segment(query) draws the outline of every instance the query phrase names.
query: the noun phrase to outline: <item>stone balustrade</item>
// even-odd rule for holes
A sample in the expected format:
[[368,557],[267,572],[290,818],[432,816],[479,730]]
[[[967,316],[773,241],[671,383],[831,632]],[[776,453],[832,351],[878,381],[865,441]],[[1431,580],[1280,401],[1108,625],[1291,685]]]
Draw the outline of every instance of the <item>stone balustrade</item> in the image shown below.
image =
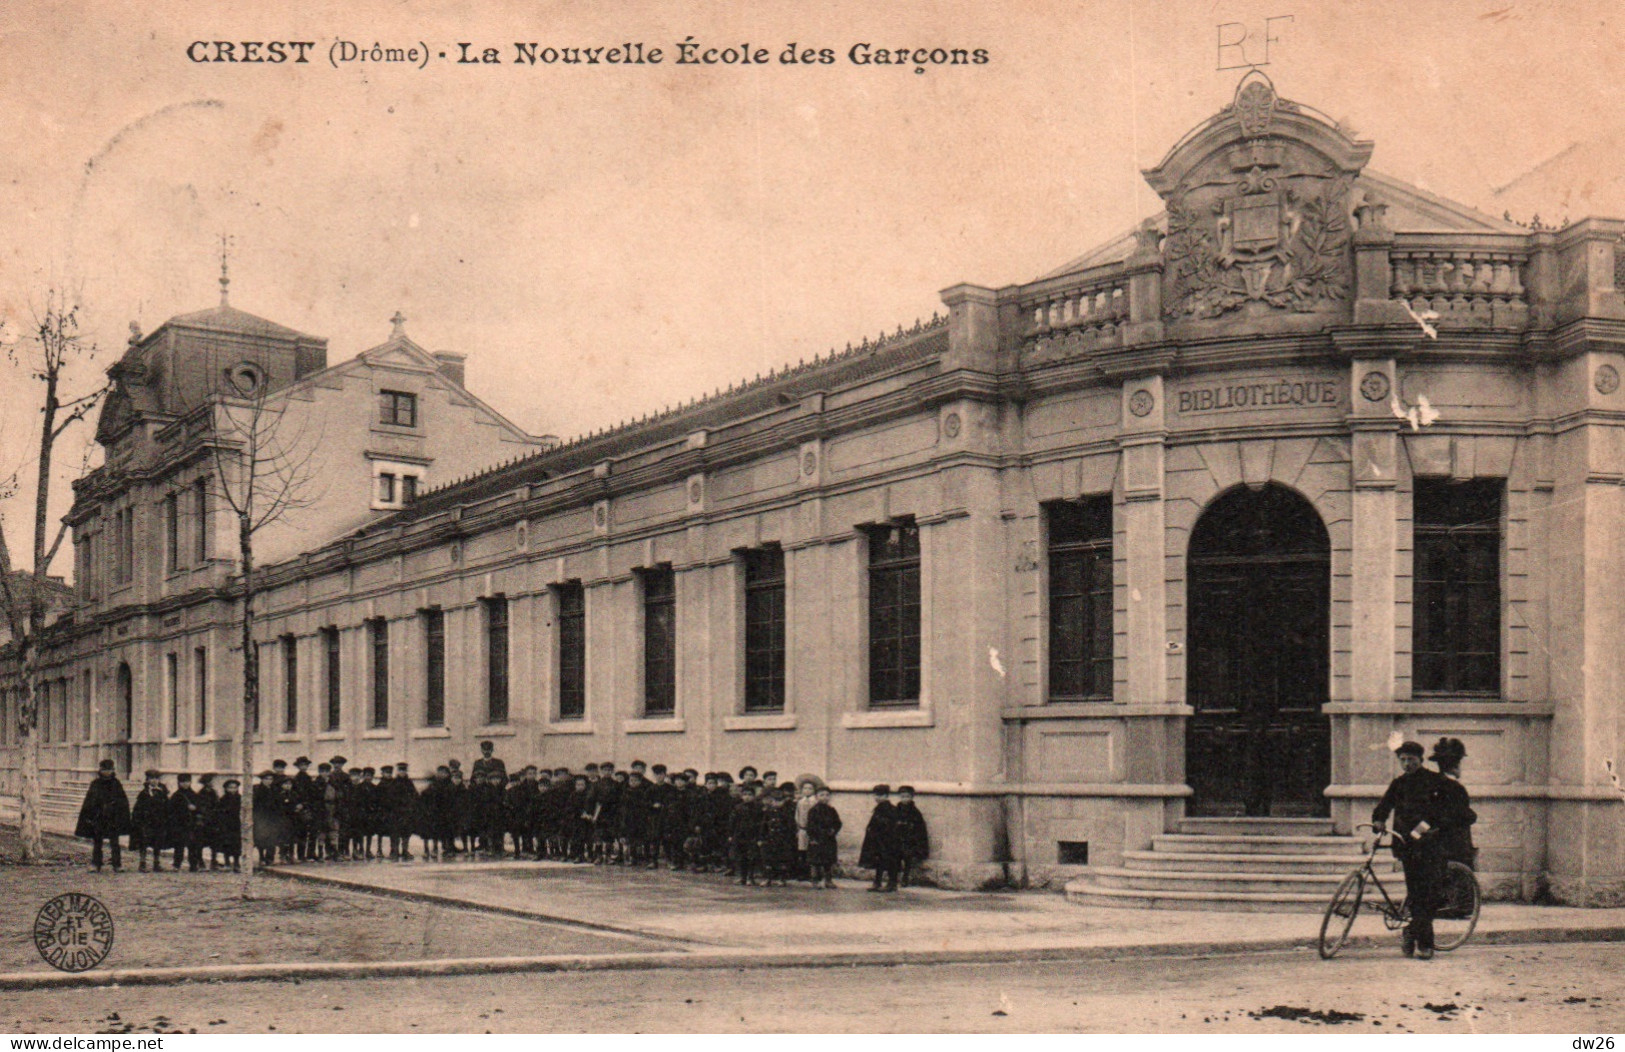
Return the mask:
[[1113,336],[1118,334],[1118,328],[1130,318],[1129,280],[1117,267],[1113,272],[1103,275],[1086,272],[1070,283],[1053,288],[1043,287],[1039,295],[1026,297],[1020,306],[1028,322],[1024,335],[1029,338],[1071,334]]
[[1411,247],[1398,240],[1390,253],[1392,279],[1391,295],[1419,315],[1430,311],[1438,315],[1439,325],[1523,329],[1528,319],[1525,276],[1530,254],[1526,250],[1494,247]]

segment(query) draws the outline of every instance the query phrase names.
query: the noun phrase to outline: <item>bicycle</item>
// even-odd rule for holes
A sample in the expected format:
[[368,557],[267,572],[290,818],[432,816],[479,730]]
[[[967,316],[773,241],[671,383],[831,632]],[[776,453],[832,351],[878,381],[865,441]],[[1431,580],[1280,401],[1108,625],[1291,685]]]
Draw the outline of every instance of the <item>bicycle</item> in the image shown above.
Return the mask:
[[[1410,921],[1408,897],[1396,903],[1389,893],[1373,864],[1378,852],[1392,843],[1393,833],[1367,824],[1356,826],[1374,832],[1369,852],[1363,864],[1350,872],[1339,885],[1327,906],[1320,929],[1318,947],[1320,958],[1331,959],[1343,947],[1362,907],[1381,915],[1388,930],[1399,931]],[[1447,865],[1441,893],[1441,905],[1435,916],[1435,950],[1450,951],[1464,944],[1476,928],[1481,908],[1480,888],[1473,870],[1461,862],[1451,861]],[[1381,899],[1366,897],[1367,887],[1374,887]]]

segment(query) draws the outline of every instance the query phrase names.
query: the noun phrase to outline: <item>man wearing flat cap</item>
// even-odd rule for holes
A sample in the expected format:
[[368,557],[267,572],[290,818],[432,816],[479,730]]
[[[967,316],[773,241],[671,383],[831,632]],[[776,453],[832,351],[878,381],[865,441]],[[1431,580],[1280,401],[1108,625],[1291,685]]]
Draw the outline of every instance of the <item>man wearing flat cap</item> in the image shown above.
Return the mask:
[[1433,921],[1447,865],[1438,834],[1441,823],[1441,799],[1445,791],[1446,777],[1423,766],[1424,748],[1417,742],[1405,741],[1394,750],[1403,772],[1393,780],[1372,813],[1372,825],[1383,830],[1392,814],[1394,839],[1391,847],[1403,866],[1412,917],[1401,935],[1404,956],[1430,960],[1434,953]]

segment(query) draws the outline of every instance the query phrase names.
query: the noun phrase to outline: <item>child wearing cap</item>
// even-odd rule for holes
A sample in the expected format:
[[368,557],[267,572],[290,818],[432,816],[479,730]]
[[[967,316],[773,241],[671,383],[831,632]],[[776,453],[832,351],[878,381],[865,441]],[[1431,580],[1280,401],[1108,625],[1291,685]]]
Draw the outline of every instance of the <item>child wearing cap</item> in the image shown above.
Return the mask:
[[859,862],[860,866],[874,870],[873,884],[868,890],[872,892],[896,892],[901,862],[898,841],[898,825],[895,805],[890,802],[890,786],[881,784],[874,787],[873,793],[876,803],[867,826],[861,848]]
[[842,822],[837,811],[831,803],[831,789],[820,784],[815,791],[815,804],[808,810],[806,831],[808,840],[807,857],[811,879],[814,887],[835,888],[833,875],[837,860],[837,837],[842,827]]
[[926,820],[914,802],[915,791],[911,785],[901,785],[898,790],[899,799],[896,808],[896,818],[898,830],[898,851],[900,866],[900,885],[907,888],[919,865],[929,857],[929,835]]
[[132,816],[131,848],[137,851],[139,872],[147,871],[147,851],[151,849],[154,872],[163,870],[162,851],[168,844],[169,815],[168,806],[168,793],[162,782],[160,771],[148,769],[145,773],[144,786],[135,803]]
[[242,827],[242,802],[239,779],[231,778],[224,781],[224,790],[215,806],[213,857],[231,868],[232,872],[240,872]]

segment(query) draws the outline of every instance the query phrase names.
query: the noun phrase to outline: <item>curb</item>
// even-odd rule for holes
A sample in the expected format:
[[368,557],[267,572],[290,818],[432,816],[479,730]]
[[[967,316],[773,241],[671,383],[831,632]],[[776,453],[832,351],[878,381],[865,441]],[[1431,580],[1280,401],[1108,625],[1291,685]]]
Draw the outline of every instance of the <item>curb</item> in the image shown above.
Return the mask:
[[286,870],[274,866],[261,869],[259,874],[295,882],[303,882],[344,889],[350,891],[486,914],[498,915],[638,939],[647,942],[664,942],[676,945],[711,945],[696,940],[656,934],[637,929],[581,920],[518,907],[480,904],[452,896],[428,892],[391,888],[323,873]]
[[[809,947],[785,950],[701,950],[592,955],[559,955],[501,958],[436,959],[415,961],[278,963],[107,970],[78,973],[0,973],[0,991],[23,991],[190,983],[435,977],[529,973],[787,968],[888,967],[919,965],[1068,962],[1128,958],[1197,958],[1311,950],[1315,940],[1308,938],[1220,942],[1036,947],[1023,949],[875,950]],[[1482,933],[1474,942],[1490,945],[1596,942],[1625,942],[1625,926],[1576,929],[1560,928],[1517,929]],[[1363,936],[1350,941],[1345,948],[1368,949],[1391,945],[1391,936]]]

